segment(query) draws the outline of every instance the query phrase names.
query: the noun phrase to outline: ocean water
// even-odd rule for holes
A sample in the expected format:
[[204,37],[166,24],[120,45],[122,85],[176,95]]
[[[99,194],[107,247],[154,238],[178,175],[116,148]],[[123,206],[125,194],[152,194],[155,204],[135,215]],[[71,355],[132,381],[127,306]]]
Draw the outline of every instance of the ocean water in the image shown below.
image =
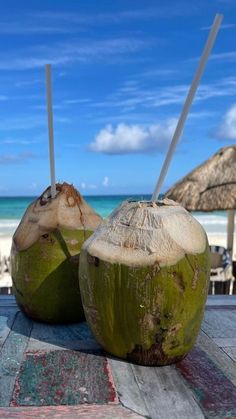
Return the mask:
[[[11,235],[13,234],[18,225],[20,220],[29,204],[36,198],[34,197],[0,197],[0,236]],[[125,200],[129,199],[142,200],[148,200],[152,197],[149,195],[118,195],[114,196],[87,196],[85,198],[89,205],[99,214],[103,217],[107,217],[113,210]],[[215,211],[211,213],[192,212],[193,216],[200,222],[205,229],[207,233],[225,235],[227,227],[227,211]]]

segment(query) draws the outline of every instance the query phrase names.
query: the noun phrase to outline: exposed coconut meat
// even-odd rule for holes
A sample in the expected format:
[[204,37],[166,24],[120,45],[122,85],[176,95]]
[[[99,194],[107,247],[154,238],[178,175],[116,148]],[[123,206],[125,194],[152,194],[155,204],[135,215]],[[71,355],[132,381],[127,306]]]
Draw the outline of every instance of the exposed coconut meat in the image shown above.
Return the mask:
[[26,211],[13,237],[13,242],[17,250],[25,250],[35,243],[41,236],[54,230],[57,228],[62,228],[80,230],[93,230],[101,223],[101,217],[93,211],[93,210],[85,201],[78,191],[73,186],[66,183],[56,185],[56,194],[55,198],[51,198],[51,187],[47,188],[40,197],[31,204]]
[[131,201],[126,201],[120,207],[114,211],[108,219],[101,224],[95,232],[85,243],[83,247],[90,255],[112,263],[118,263],[136,267],[157,264],[161,266],[167,266],[175,264],[187,254],[199,254],[205,251],[207,244],[207,239],[206,234],[201,225],[183,208],[173,201],[167,199],[157,202]]

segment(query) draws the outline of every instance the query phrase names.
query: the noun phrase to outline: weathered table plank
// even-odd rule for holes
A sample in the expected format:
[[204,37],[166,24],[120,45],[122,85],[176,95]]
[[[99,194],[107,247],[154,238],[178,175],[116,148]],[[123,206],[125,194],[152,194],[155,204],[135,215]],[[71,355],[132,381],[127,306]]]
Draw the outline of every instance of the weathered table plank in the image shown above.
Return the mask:
[[208,354],[210,358],[232,382],[236,387],[236,367],[234,361],[218,346],[203,332],[200,332],[197,342],[198,346],[207,354]]
[[127,419],[141,419],[141,416],[119,405],[104,405],[100,406],[96,405],[83,405],[79,406],[43,406],[39,408],[37,407],[24,407],[16,408],[12,407],[6,408],[0,408],[0,418],[9,419],[28,419],[32,418],[43,419],[49,419],[53,418],[58,419]]
[[191,392],[187,387],[183,380],[181,380],[174,366],[158,367],[154,367],[150,368],[137,365],[132,365],[132,368],[142,395],[152,418],[165,419],[173,419],[173,414],[176,419],[202,419],[204,417]]
[[226,352],[233,361],[236,362],[236,347],[224,347],[226,348],[222,348],[224,352]]
[[224,419],[231,415],[232,416],[236,416],[236,387],[233,383],[211,359],[207,353],[198,347],[196,345],[185,359],[176,365],[179,370],[188,383],[188,385],[192,390],[206,417],[211,418],[215,417]]
[[[204,322],[196,346],[184,360],[177,364],[166,367],[143,367],[107,356],[94,339],[85,323],[70,325],[48,325],[31,321],[20,312],[12,296],[0,296],[0,407],[0,417],[13,418],[24,417],[91,418],[151,418],[155,419],[182,418],[195,419],[205,418],[223,419],[236,416],[236,296],[208,298]],[[28,403],[32,406],[21,406]],[[118,393],[119,401],[114,393]],[[93,404],[86,405],[88,401]],[[48,407],[42,406],[49,403]],[[113,400],[111,405],[109,400]]]
[[92,335],[86,324],[86,323],[75,324],[65,325],[52,325],[34,322],[34,323],[27,349],[27,351],[43,351],[68,349],[75,350],[97,350],[102,349],[95,340]]
[[112,403],[117,405],[118,401],[116,392],[105,356],[97,356],[96,354],[65,350],[58,350],[47,352],[26,353],[25,359],[21,366],[16,382],[11,401],[11,406],[30,406],[63,405],[77,405],[89,403],[105,404]]
[[28,341],[32,326],[32,321],[25,317],[22,313],[18,313],[12,327],[12,329],[7,338],[0,353],[0,406],[8,406],[11,400],[11,396],[13,391],[16,379],[16,376],[20,368],[21,363]]
[[130,364],[125,361],[110,358],[109,363],[111,368],[114,381],[121,403],[126,407],[133,410],[141,415],[148,416],[149,414],[148,409],[145,403],[141,394]]
[[230,347],[236,347],[236,338],[213,338],[212,341],[218,346],[222,348],[225,347],[223,348]]
[[16,316],[16,311],[12,311],[7,314],[3,316],[1,314],[0,317],[0,349],[1,349],[5,342],[11,330],[14,320]]
[[227,306],[236,308],[236,295],[209,295],[207,299],[206,306],[208,308],[220,306],[224,306],[226,308]]
[[214,338],[230,338],[236,335],[236,310],[228,310],[226,309],[222,310],[213,309],[209,310],[206,310],[205,315],[204,321],[202,325],[202,329],[209,337]]
[[1,307],[17,307],[16,301],[14,296],[12,295],[0,295],[0,303]]

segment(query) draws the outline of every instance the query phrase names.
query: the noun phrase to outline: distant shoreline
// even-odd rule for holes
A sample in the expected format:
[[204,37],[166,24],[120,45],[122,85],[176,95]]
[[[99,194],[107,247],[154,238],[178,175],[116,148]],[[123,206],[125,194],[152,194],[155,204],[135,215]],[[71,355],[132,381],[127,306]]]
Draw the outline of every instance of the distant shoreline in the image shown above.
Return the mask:
[[[132,193],[128,194],[94,194],[90,195],[82,194],[84,198],[89,197],[87,198],[100,197],[142,197],[150,197],[151,199],[152,194],[145,193],[141,193],[133,194],[135,193]],[[0,195],[0,199],[8,199],[15,198],[35,199],[41,195],[32,195],[34,196],[28,195],[15,195],[17,196],[11,195],[8,196]]]

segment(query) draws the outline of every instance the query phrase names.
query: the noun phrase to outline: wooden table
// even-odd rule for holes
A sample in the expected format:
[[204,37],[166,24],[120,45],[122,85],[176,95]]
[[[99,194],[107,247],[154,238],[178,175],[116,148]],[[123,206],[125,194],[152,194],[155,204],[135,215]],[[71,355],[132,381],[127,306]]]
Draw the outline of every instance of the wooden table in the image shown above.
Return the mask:
[[51,326],[31,321],[20,312],[12,296],[0,296],[0,418],[52,418],[113,418],[161,418],[165,419],[226,418],[236,418],[236,296],[209,296],[201,332],[196,345],[189,355],[178,364],[165,367],[144,367],[135,365],[107,356],[93,338],[85,323],[65,326]]

